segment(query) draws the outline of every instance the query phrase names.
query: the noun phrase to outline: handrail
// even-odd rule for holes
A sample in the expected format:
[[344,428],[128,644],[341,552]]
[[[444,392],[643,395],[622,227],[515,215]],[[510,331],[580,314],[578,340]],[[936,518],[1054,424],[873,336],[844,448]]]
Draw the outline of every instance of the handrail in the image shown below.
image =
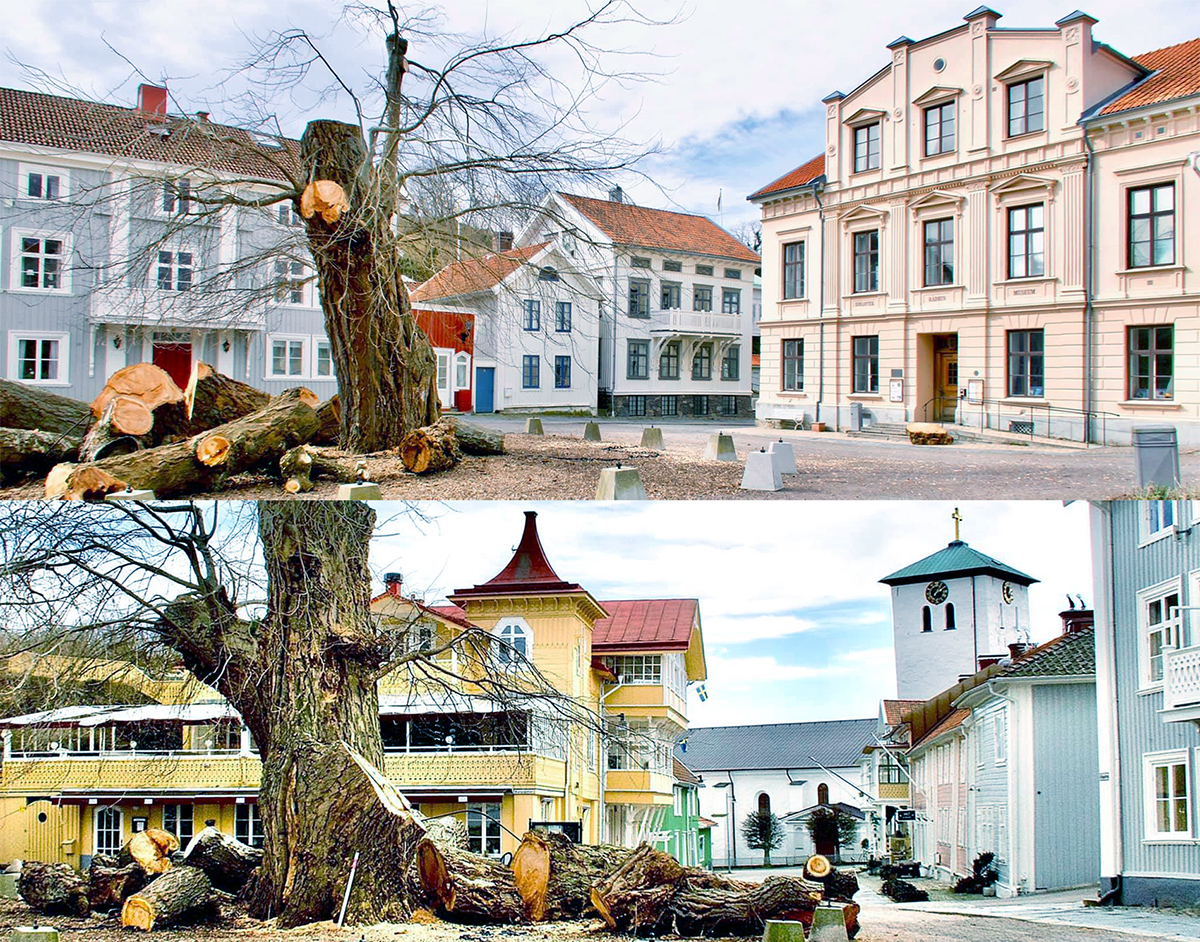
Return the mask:
[[[982,399],[969,401],[964,398],[939,395],[928,400],[919,408],[925,421],[929,421],[929,407],[935,403],[942,404],[952,401],[964,405],[964,413],[971,407],[978,407],[978,429],[988,428],[998,430],[1002,411],[1008,411],[1010,420],[1026,413],[1030,416],[1028,435],[1031,441],[1035,438],[1036,424],[1035,419],[1038,413],[1044,413],[1044,437],[1052,437],[1050,433],[1053,416],[1083,418],[1083,431],[1082,442],[1090,447],[1092,443],[1090,432],[1094,418],[1101,420],[1100,444],[1106,443],[1107,419],[1121,419],[1120,414],[1099,410],[1087,410],[1028,400],[1016,403],[1009,399]],[[989,408],[994,408],[996,423],[992,424],[991,415],[986,414]],[[960,421],[964,427],[968,425],[968,421]]]

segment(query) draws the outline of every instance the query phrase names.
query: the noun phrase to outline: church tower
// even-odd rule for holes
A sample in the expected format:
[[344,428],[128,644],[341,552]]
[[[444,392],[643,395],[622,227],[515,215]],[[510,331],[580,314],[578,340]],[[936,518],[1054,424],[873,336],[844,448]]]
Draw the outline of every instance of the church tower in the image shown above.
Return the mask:
[[898,699],[927,699],[956,683],[961,676],[973,674],[980,668],[1010,654],[1009,644],[1029,642],[1030,620],[1027,588],[1037,580],[973,549],[960,538],[961,514],[954,510],[955,539],[943,549],[879,580],[891,587]]

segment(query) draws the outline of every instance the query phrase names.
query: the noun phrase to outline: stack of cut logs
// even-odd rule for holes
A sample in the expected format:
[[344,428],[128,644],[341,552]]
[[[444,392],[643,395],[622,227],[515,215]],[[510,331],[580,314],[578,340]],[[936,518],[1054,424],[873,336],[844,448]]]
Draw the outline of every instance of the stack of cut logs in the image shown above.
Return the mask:
[[18,881],[19,896],[33,909],[44,914],[82,915],[119,910],[121,925],[148,930],[215,917],[219,902],[232,900],[261,862],[263,853],[210,826],[201,830],[181,853],[176,836],[155,827],[133,835],[116,857],[94,855],[87,873],[82,875],[66,864],[24,863]]
[[[48,498],[99,500],[111,493],[128,489],[150,490],[161,498],[221,489],[232,475],[250,471],[267,471],[280,477],[288,494],[312,490],[314,480],[354,481],[357,472],[350,464],[315,450],[314,446],[337,445],[342,413],[337,395],[322,404],[312,391],[298,386],[275,396],[222,374],[206,364],[195,363],[186,389],[180,389],[166,372],[153,364],[141,363],[116,371],[91,405],[61,396],[40,388],[0,379],[0,483],[47,473],[45,491]],[[502,454],[503,435],[454,419],[445,419],[432,426],[409,433],[399,451],[406,467],[417,474],[445,470],[459,461],[462,454]]]
[[797,920],[811,927],[815,908],[823,899],[842,906],[850,939],[858,932],[858,906],[849,899],[858,888],[855,877],[835,870],[822,858],[812,858],[812,877],[773,876],[760,883],[729,879],[706,870],[681,865],[672,856],[644,844],[632,851],[624,847],[575,845],[561,835],[534,831],[526,833],[508,867],[496,860],[427,839],[418,846],[416,864],[426,903],[450,920],[472,924],[523,923],[600,916],[611,929],[621,933],[742,936],[761,934],[765,919]]

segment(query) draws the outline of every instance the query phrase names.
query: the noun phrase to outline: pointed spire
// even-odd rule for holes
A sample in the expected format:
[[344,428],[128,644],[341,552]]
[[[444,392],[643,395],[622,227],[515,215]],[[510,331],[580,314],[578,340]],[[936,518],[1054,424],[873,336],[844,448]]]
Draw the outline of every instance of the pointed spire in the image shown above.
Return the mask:
[[536,521],[537,515],[536,511],[526,511],[523,534],[509,563],[493,578],[472,588],[457,590],[452,597],[504,594],[517,594],[525,592],[572,592],[582,590],[579,585],[565,582],[556,574],[547,559],[538,535]]

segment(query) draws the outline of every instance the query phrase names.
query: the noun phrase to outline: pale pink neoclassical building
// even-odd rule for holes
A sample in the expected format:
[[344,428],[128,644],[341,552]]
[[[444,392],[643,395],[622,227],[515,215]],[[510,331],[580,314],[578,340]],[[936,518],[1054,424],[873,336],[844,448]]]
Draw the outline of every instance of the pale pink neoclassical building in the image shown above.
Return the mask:
[[760,423],[819,420],[843,429],[859,419],[872,423],[938,420],[1063,437],[1082,438],[1089,414],[1092,440],[1129,443],[1131,426],[1175,424],[1182,442],[1200,442],[1200,275],[1189,261],[1200,256],[1200,39],[1130,58],[1095,38],[1095,19],[1077,10],[1045,28],[1000,28],[998,12],[981,6],[945,32],[917,41],[902,37],[890,44],[888,64],[851,91],[825,97],[825,152],[751,195],[763,219]]

